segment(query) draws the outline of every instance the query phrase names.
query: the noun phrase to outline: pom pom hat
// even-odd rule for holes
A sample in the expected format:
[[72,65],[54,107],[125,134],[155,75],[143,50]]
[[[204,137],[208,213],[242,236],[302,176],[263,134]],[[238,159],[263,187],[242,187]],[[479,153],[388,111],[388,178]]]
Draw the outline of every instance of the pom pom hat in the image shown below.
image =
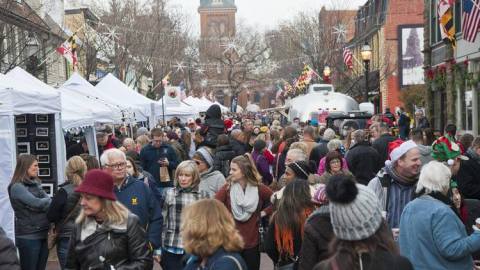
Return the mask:
[[336,237],[343,240],[356,241],[366,239],[375,234],[383,221],[382,217],[380,204],[376,196],[368,187],[355,183],[353,179],[349,176],[339,175],[331,178],[327,186],[326,190],[329,203],[331,222]]
[[99,169],[94,169],[87,172],[84,179],[80,185],[75,190],[75,192],[88,194],[114,201],[117,199],[113,191],[114,186],[114,182],[112,176],[106,172]]
[[390,160],[385,161],[385,163],[388,167],[390,165],[399,159],[409,151],[417,147],[416,143],[411,140],[405,141],[405,142],[399,139],[396,140],[388,144],[388,148],[390,159]]

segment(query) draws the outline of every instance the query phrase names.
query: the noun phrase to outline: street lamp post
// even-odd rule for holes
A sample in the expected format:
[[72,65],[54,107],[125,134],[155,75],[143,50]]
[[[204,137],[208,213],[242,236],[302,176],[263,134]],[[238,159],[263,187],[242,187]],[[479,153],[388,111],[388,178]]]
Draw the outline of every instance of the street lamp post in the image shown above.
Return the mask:
[[372,50],[368,42],[365,42],[361,49],[361,56],[364,63],[365,77],[366,82],[364,96],[364,102],[368,102],[369,92],[369,75],[370,63],[372,54]]
[[323,79],[325,83],[331,83],[330,77],[331,73],[331,70],[329,66],[325,66],[323,72],[324,77]]

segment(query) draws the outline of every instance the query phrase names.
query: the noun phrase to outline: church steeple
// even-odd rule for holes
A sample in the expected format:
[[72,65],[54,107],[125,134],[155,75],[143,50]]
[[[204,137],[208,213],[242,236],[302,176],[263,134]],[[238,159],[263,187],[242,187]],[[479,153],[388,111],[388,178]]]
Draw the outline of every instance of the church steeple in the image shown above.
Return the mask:
[[199,12],[201,8],[202,9],[207,8],[207,9],[218,8],[235,8],[236,10],[235,1],[233,0],[200,0],[200,3]]

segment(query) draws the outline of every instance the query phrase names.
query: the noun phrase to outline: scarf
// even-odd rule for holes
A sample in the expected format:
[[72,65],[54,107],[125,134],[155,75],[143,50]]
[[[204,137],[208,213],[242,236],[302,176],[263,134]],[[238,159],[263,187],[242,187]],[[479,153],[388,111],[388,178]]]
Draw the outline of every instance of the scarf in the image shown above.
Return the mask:
[[[277,224],[275,224],[275,240],[278,252],[282,255],[283,254],[287,255],[287,258],[292,258],[295,256],[294,251],[294,236],[292,230],[288,228],[281,230]],[[300,233],[303,240],[304,226],[307,219],[312,213],[314,209],[306,208],[301,215],[301,220],[299,220],[300,228]]]
[[414,177],[416,178],[410,179],[406,178],[398,174],[398,172],[394,169],[393,165],[386,165],[385,168],[386,173],[390,175],[392,179],[396,181],[398,183],[404,186],[411,186],[416,184],[418,179],[418,176]]
[[249,220],[252,215],[257,209],[259,201],[258,187],[247,183],[247,186],[244,193],[242,186],[238,183],[233,183],[230,188],[230,197],[232,213],[235,220],[242,222]]

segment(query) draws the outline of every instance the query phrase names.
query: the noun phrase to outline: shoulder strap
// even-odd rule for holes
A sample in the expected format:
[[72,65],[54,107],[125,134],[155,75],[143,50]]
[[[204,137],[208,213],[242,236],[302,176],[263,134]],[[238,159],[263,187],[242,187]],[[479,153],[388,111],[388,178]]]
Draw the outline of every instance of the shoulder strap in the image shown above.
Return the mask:
[[384,173],[382,177],[379,177],[380,182],[384,191],[386,197],[385,206],[385,211],[388,211],[388,208],[390,196],[390,190],[391,182],[392,178],[391,177],[388,173]]
[[233,256],[229,255],[226,255],[222,257],[228,258],[234,261],[238,269],[239,270],[243,270],[243,268],[241,264],[238,260],[238,259]]
[[68,214],[60,225],[59,228],[63,227],[68,221],[75,211],[78,205],[79,207],[81,198],[79,198],[77,202]]

